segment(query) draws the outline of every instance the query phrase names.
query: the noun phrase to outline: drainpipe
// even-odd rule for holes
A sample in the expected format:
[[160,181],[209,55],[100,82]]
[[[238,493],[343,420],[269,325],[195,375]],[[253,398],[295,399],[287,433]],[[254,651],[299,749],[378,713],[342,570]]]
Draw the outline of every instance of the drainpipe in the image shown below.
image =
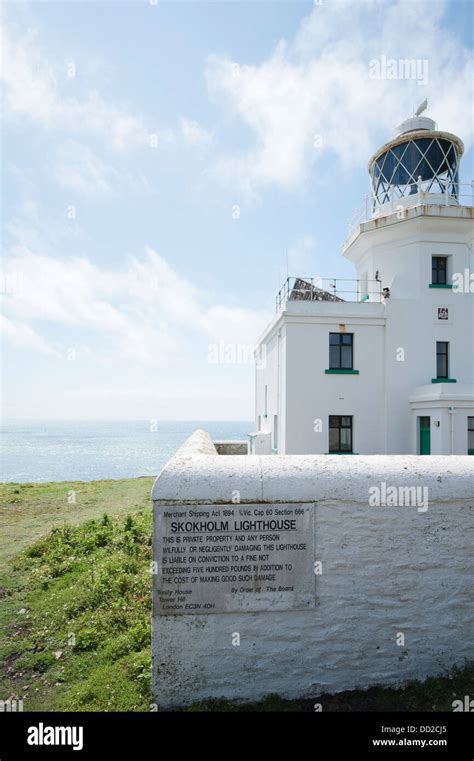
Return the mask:
[[448,411],[450,415],[450,426],[451,448],[451,455],[455,454],[454,453],[454,416],[457,410],[453,407],[448,407]]
[[[277,411],[277,439],[274,443],[278,453],[280,452],[279,441],[281,434],[281,430],[282,422],[281,418],[280,399],[280,383],[281,361],[281,329],[278,332],[278,340],[277,363],[277,403],[276,407]],[[286,430],[285,432],[285,440],[286,438]]]

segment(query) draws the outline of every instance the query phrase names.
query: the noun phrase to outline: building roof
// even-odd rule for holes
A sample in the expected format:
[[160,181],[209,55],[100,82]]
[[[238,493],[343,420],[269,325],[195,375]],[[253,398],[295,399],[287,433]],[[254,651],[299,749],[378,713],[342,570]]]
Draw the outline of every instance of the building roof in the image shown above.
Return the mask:
[[345,300],[301,278],[296,278],[287,300],[294,301],[298,300],[311,301],[319,301],[342,302]]

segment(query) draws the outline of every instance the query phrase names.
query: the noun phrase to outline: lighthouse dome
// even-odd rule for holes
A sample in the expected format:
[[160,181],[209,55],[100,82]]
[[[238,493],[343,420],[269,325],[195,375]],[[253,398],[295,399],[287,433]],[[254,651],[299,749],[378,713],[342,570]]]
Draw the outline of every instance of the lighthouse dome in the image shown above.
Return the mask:
[[411,195],[421,192],[425,194],[425,202],[430,203],[458,203],[459,189],[459,165],[464,149],[463,143],[456,135],[438,130],[435,122],[428,117],[414,116],[404,121],[396,128],[394,137],[374,154],[370,160],[368,167],[371,180],[374,211],[388,203],[401,203]]

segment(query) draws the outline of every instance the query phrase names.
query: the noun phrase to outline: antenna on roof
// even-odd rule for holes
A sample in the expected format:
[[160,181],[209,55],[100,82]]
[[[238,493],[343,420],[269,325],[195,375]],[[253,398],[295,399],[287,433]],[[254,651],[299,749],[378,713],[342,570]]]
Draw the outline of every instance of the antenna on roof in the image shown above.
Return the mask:
[[428,105],[428,101],[425,97],[425,99],[419,106],[416,110],[415,112],[415,116],[418,117],[419,116],[427,109]]

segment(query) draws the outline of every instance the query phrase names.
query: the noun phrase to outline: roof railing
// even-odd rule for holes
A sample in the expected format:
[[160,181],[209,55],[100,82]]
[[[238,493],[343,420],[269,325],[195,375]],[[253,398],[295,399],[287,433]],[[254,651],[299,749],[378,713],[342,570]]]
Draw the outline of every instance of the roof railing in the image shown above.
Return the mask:
[[379,280],[309,277],[287,277],[276,297],[276,312],[282,311],[288,301],[337,302],[364,302],[381,303],[388,295]]
[[452,206],[465,206],[470,207],[474,206],[474,180],[470,183],[453,183],[450,179],[443,180],[435,178],[439,190],[432,189],[434,179],[424,181],[419,176],[417,182],[401,186],[392,185],[385,188],[379,188],[377,194],[372,192],[364,196],[363,204],[355,210],[348,222],[348,236],[350,236],[358,225],[376,218],[400,212],[409,208],[421,205],[427,202],[434,204],[434,197],[439,196],[439,205]]

